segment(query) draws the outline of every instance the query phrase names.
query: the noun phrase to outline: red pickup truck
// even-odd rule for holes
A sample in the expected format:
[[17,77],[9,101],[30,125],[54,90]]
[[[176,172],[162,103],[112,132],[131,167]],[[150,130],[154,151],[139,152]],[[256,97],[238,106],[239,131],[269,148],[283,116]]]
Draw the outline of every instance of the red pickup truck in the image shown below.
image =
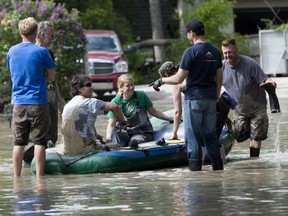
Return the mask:
[[88,71],[87,69],[86,72],[90,76],[92,80],[92,84],[94,91],[98,96],[102,96],[106,92],[110,92],[117,91],[117,80],[119,76],[123,74],[128,73],[128,65],[127,60],[124,53],[134,51],[135,48],[133,47],[123,50],[119,39],[117,35],[114,31],[102,30],[85,30],[84,33],[88,42],[87,45]]

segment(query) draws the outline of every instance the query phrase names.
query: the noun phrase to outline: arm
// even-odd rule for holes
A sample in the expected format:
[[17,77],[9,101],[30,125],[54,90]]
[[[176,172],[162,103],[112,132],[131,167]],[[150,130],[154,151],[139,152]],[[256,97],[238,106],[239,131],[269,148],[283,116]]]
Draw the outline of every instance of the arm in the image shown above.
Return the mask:
[[148,113],[155,117],[160,119],[168,121],[172,120],[172,118],[171,118],[167,115],[157,110],[152,106],[146,109],[148,110],[146,111],[150,112]]
[[125,120],[123,115],[120,109],[119,105],[112,102],[106,102],[106,104],[104,108],[104,110],[105,112],[112,111],[114,115],[116,120],[121,123],[123,123]]
[[263,87],[268,84],[269,85],[273,86],[275,89],[277,87],[277,83],[272,79],[270,78],[265,79],[267,80],[263,80],[265,81],[258,86]]
[[60,93],[57,82],[55,80],[55,90],[56,98],[58,101],[58,108],[60,111],[60,113],[62,113],[65,105],[65,102]]
[[107,142],[105,141],[103,136],[99,134],[96,134],[96,138],[99,140],[100,140],[101,143],[104,144]]
[[[173,133],[171,139],[178,139],[177,131],[178,131],[181,120],[182,114],[182,102],[181,93],[183,88],[183,84],[179,84],[172,87],[172,94],[174,106],[175,107],[174,112],[174,118],[173,129]],[[185,84],[184,87],[185,89]]]
[[56,73],[54,68],[50,68],[52,69],[46,69],[46,79],[49,81],[55,81],[55,77]]
[[170,84],[174,85],[182,83],[188,74],[189,71],[181,69],[182,68],[179,68],[176,74],[172,76],[168,77],[163,77],[162,79],[162,83],[165,84]]
[[[115,117],[116,118],[109,118],[107,127],[106,132],[106,140],[111,140],[111,138],[112,134],[115,129],[116,121],[120,121],[118,122],[123,123],[125,120],[123,115],[118,105],[112,102],[107,102],[104,108],[104,110],[105,112],[112,111]],[[120,130],[125,128],[127,126],[125,125],[121,125]]]
[[114,118],[109,118],[107,127],[106,132],[106,141],[109,140],[111,140],[112,134],[115,129],[116,121],[116,119]]
[[217,92],[217,98],[221,97],[220,96],[222,83],[223,76],[222,72],[222,68],[218,68],[216,72],[216,76]]

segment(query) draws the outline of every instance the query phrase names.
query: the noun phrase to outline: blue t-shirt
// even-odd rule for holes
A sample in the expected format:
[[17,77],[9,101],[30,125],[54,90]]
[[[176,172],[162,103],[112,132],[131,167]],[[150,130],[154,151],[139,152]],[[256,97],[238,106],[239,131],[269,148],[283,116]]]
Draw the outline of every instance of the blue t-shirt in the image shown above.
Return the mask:
[[189,48],[186,49],[183,54],[180,66],[180,68],[189,71],[186,81],[185,100],[217,100],[217,94],[216,73],[217,69],[222,67],[221,53],[216,47],[209,43],[205,42],[203,43],[198,43]]
[[20,43],[10,48],[7,56],[6,63],[7,68],[10,70],[12,82],[12,96],[14,100],[14,104],[47,104],[48,102],[46,78],[45,70],[50,69],[56,67],[55,63],[52,59],[47,48],[42,47],[36,45],[32,43]]

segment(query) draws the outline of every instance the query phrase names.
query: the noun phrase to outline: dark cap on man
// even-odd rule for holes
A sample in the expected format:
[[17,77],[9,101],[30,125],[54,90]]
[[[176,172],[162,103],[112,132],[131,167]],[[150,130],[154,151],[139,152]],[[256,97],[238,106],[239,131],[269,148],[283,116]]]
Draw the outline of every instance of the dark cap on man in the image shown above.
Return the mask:
[[189,32],[187,31],[191,31],[197,33],[204,33],[204,26],[202,22],[200,20],[196,19],[193,19],[191,20],[187,23],[184,31]]

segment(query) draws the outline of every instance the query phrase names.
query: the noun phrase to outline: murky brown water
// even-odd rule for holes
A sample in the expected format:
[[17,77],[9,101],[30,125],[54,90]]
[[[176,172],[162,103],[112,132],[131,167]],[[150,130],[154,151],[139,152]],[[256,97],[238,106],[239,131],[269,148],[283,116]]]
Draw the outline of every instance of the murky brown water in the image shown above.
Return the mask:
[[[288,125],[287,101],[282,98],[282,114],[269,114],[270,120],[269,138],[263,144],[260,159],[249,159],[248,142],[236,144],[228,157],[228,163],[223,171],[212,172],[209,165],[205,166],[201,172],[190,172],[187,167],[140,172],[101,174],[77,175],[61,175],[57,176],[47,175],[37,180],[30,172],[29,167],[25,167],[22,173],[22,177],[18,179],[13,178],[12,162],[11,158],[12,150],[12,134],[8,123],[1,118],[0,123],[0,215],[141,215],[280,215],[287,215],[288,209],[288,164],[287,149],[288,137],[287,133]],[[161,103],[161,109],[171,109],[171,103],[167,98],[159,101],[156,97],[154,104]],[[105,132],[106,118],[100,117],[97,126],[100,133]]]

